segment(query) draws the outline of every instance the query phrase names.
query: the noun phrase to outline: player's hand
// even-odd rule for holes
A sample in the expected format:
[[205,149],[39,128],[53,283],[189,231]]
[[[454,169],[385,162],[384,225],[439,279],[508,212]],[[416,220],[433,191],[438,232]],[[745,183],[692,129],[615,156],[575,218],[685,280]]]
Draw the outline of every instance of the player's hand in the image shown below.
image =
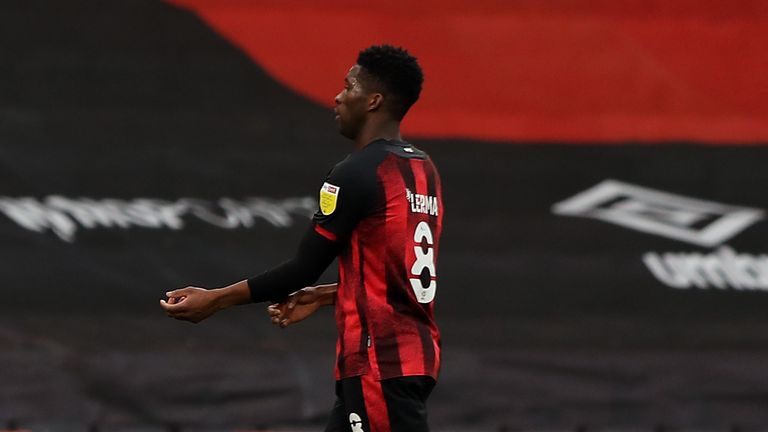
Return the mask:
[[321,301],[323,294],[320,290],[315,287],[306,287],[292,294],[283,302],[270,305],[267,310],[273,324],[283,328],[301,321],[314,313],[319,307],[323,305]]
[[177,319],[197,323],[212,315],[220,309],[218,303],[219,297],[214,290],[209,290],[197,287],[187,287],[166,293],[168,300],[160,300],[160,305],[166,312],[168,316]]

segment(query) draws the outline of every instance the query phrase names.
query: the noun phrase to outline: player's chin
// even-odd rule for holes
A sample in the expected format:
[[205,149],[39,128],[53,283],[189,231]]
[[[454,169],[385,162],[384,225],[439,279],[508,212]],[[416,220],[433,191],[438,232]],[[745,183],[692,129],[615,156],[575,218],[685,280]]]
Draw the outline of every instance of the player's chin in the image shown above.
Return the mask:
[[340,134],[346,138],[353,139],[355,135],[354,134],[353,132],[342,123],[339,123],[338,128]]
[[361,130],[361,126],[359,122],[350,121],[346,121],[342,118],[339,124],[339,131],[341,135],[347,138],[352,140],[356,139]]

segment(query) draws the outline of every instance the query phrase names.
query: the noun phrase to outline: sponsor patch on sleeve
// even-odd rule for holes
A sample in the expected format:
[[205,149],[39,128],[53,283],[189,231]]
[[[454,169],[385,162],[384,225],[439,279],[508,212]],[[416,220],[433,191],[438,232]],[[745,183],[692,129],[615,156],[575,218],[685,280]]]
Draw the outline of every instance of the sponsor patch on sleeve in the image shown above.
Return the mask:
[[333,185],[329,183],[325,182],[322,187],[320,191],[319,203],[321,212],[324,215],[328,215],[332,214],[335,210],[337,205],[338,197],[340,191],[340,187]]

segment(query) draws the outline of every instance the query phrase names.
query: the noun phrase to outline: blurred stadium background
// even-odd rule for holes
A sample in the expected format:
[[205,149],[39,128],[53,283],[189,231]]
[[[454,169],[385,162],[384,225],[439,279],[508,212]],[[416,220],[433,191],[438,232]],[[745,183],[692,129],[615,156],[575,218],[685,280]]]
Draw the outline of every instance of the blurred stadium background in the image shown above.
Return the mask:
[[441,170],[447,209],[436,307],[443,334],[444,368],[429,406],[435,431],[755,431],[768,429],[768,225],[764,219],[768,203],[768,5],[765,1],[559,0],[388,1],[369,4],[340,0],[101,0],[2,0],[0,10],[0,429],[42,431],[146,431],[319,430],[333,401],[332,363],[335,332],[330,310],[283,332],[269,326],[262,306],[240,307],[196,326],[167,319],[156,303],[166,290],[187,285],[220,286],[261,271],[291,255],[313,209],[322,177],[351,147],[336,133],[329,108],[360,48],[382,42],[406,46],[421,60],[426,74],[425,92],[404,125],[407,138],[429,152]]

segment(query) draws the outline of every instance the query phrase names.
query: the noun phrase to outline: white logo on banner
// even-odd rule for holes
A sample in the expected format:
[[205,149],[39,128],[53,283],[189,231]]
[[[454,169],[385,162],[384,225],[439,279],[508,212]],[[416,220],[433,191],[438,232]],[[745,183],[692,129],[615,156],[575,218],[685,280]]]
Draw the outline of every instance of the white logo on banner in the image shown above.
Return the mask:
[[700,246],[713,247],[721,244],[764,217],[764,212],[758,209],[734,206],[691,198],[646,188],[614,180],[606,180],[601,183],[568,199],[554,205],[553,212],[560,215],[590,217],[644,232],[691,243]]
[[670,287],[684,289],[695,287],[704,289],[708,288],[746,290],[761,290],[768,291],[768,256],[764,255],[738,254],[730,247],[722,246],[714,253],[710,254],[692,253],[662,253],[650,252],[643,255],[643,260],[648,268],[658,280]]
[[50,230],[64,241],[74,242],[77,229],[142,227],[146,228],[180,230],[184,227],[184,216],[192,216],[206,223],[223,229],[250,228],[260,219],[276,227],[288,227],[293,224],[294,216],[311,217],[317,207],[317,201],[309,197],[278,199],[255,197],[238,200],[222,198],[215,202],[198,199],[184,198],[173,201],[144,198],[138,198],[134,200],[74,198],[53,195],[41,200],[30,197],[13,198],[0,196],[0,211],[23,228],[40,233]]
[[[766,214],[763,210],[701,200],[651,189],[614,180],[605,180],[596,186],[554,205],[553,212],[558,215],[589,217],[616,224],[628,228],[706,247],[719,246],[763,218]],[[667,253],[649,252],[643,255],[643,262],[657,280],[670,287],[681,289],[694,288],[708,289],[763,290],[768,291],[768,256],[736,253],[732,248],[723,245],[713,253]]]

